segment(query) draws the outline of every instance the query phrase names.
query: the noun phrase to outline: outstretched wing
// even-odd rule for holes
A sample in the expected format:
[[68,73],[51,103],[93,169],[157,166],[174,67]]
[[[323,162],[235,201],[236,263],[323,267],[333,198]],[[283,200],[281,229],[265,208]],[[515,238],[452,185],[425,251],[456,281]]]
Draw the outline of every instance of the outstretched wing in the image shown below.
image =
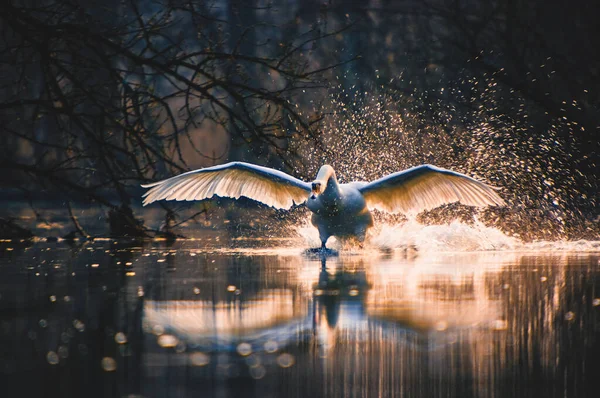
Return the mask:
[[458,202],[465,205],[475,206],[504,205],[502,198],[496,193],[496,189],[463,174],[429,165],[421,165],[398,173],[394,173],[372,182],[359,189],[363,195],[369,208],[376,209],[392,213],[399,212],[410,213],[431,209],[447,203]]
[[141,186],[150,190],[143,195],[143,206],[159,200],[168,200],[187,201],[207,199],[215,195],[223,197],[238,198],[242,196],[258,201],[275,208],[287,209],[306,200],[311,190],[309,184],[280,171],[269,168],[241,162],[232,162],[226,164],[192,171],[161,181]]

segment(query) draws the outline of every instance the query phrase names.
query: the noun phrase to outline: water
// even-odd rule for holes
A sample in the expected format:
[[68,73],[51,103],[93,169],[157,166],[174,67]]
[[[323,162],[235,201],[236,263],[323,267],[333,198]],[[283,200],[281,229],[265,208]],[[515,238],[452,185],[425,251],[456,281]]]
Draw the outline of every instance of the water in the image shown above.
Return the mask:
[[442,234],[426,231],[438,244],[428,248],[413,246],[341,250],[338,257],[307,256],[295,240],[228,240],[215,238],[175,242],[98,240],[85,244],[0,242],[0,373],[4,397],[373,397],[597,397],[600,386],[597,370],[600,360],[600,258],[596,245],[543,244],[515,247],[503,242],[502,251],[471,250],[470,243],[457,251],[456,242],[447,242],[446,250],[439,250]]

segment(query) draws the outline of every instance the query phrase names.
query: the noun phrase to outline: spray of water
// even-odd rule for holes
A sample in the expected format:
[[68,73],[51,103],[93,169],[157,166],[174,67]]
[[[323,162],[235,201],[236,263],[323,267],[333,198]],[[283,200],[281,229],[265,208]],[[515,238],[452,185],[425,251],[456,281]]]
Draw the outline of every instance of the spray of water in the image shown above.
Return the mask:
[[[456,220],[444,225],[425,225],[413,220],[401,224],[387,223],[379,224],[372,229],[363,248],[358,248],[353,242],[342,242],[332,237],[328,242],[328,247],[342,251],[346,254],[363,254],[369,252],[381,253],[398,251],[407,252],[417,255],[421,253],[462,252],[511,252],[515,251],[548,252],[549,250],[567,252],[600,252],[600,240],[571,240],[551,241],[543,240],[527,242],[515,237],[509,236],[497,228],[486,225],[479,221],[468,224]],[[297,243],[299,247],[320,247],[318,231],[308,222],[293,227],[295,232],[299,237]]]
[[[363,93],[344,89],[341,85],[333,90],[323,135],[325,151],[316,151],[312,148],[298,148],[307,168],[315,170],[325,162],[333,166],[341,182],[369,180],[419,164],[429,163],[461,172],[501,188],[500,194],[507,202],[507,207],[478,210],[454,204],[420,214],[417,219],[420,223],[408,222],[401,216],[376,215],[379,223],[388,223],[390,227],[381,227],[373,240],[378,245],[385,246],[414,241],[423,247],[469,250],[494,250],[518,247],[519,242],[572,240],[584,238],[593,241],[600,236],[599,222],[581,211],[583,202],[588,210],[595,199],[587,197],[582,187],[589,187],[592,182],[573,168],[575,154],[571,144],[562,132],[573,127],[568,121],[558,120],[543,131],[532,133],[526,105],[513,98],[510,106],[518,106],[519,122],[503,113],[500,88],[492,75],[480,81],[466,78],[436,97],[415,90],[407,94],[391,93],[381,89]],[[446,99],[448,95],[462,99],[464,103],[474,105],[467,111],[458,108]],[[298,233],[310,243],[314,242],[316,232],[306,233],[311,227],[302,227]],[[385,239],[392,239],[397,243],[388,243]]]

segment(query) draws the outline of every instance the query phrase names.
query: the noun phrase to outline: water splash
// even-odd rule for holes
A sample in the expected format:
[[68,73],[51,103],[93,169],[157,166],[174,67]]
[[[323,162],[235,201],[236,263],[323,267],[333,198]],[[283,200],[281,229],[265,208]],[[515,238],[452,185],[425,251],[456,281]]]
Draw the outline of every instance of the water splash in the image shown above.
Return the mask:
[[[412,250],[423,252],[447,252],[513,250],[521,245],[520,240],[508,236],[498,229],[486,226],[480,222],[470,225],[457,221],[451,223],[447,225],[423,225],[413,220],[402,224],[395,224],[383,223],[369,231],[365,249],[384,250],[393,250],[397,249]],[[304,241],[306,246],[315,247],[321,246],[318,231],[308,223],[295,227],[295,231]],[[336,249],[341,249],[347,251],[353,251],[354,247],[348,247],[345,243],[331,237],[326,246]]]
[[[383,223],[376,226],[369,232],[367,241],[364,249],[359,249],[331,237],[326,245],[347,254],[357,254],[373,251],[413,250],[415,254],[422,253],[448,252],[519,251],[546,252],[550,250],[565,252],[600,252],[600,240],[579,240],[575,241],[563,240],[544,240],[525,242],[515,237],[509,236],[499,229],[486,225],[480,221],[469,223],[454,221],[448,224],[438,225],[425,225],[412,220],[401,224]],[[305,247],[320,247],[320,241],[317,229],[308,222],[292,227],[301,240],[299,244]]]
[[370,243],[381,248],[408,248],[412,247],[420,251],[430,252],[449,251],[482,251],[511,250],[518,246],[520,242],[515,238],[509,237],[496,228],[489,227],[478,221],[470,226],[457,220],[447,225],[423,225],[413,221],[409,221],[399,226],[384,224],[375,231]]
[[[530,119],[525,101],[518,93],[506,92],[492,75],[479,78],[465,75],[450,83],[443,95],[435,95],[417,90],[409,81],[403,81],[404,92],[386,91],[382,86],[361,94],[341,85],[332,89],[330,108],[321,110],[326,116],[323,136],[324,150],[315,151],[312,146],[299,146],[297,150],[303,161],[304,174],[311,174],[323,163],[331,164],[335,168],[340,181],[373,180],[387,174],[420,164],[429,163],[461,172],[501,188],[500,194],[508,204],[507,208],[489,210],[486,217],[481,217],[482,222],[528,241],[544,239],[599,239],[600,233],[597,211],[593,209],[597,198],[590,194],[595,183],[592,176],[584,175],[576,166],[581,159],[570,141],[575,127],[563,119],[551,121],[543,130],[536,129]],[[513,118],[505,107],[511,104],[518,104],[518,119]]]

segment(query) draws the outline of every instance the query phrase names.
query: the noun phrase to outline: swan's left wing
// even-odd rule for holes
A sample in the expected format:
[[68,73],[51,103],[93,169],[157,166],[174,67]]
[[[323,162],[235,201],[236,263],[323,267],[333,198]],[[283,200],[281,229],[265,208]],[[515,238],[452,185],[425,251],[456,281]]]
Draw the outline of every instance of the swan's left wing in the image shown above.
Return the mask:
[[504,205],[502,198],[496,193],[496,189],[463,174],[429,165],[422,165],[392,174],[372,182],[359,189],[366,201],[368,207],[392,213],[398,212],[409,213],[432,209],[446,203],[459,202],[465,205],[475,206]]
[[207,199],[215,195],[223,197],[238,198],[242,196],[255,200],[279,209],[287,209],[306,200],[311,191],[311,185],[283,172],[269,168],[241,162],[232,162],[227,164],[191,171],[165,180],[141,186],[151,189],[144,194],[143,206],[158,200],[168,200],[187,201]]

